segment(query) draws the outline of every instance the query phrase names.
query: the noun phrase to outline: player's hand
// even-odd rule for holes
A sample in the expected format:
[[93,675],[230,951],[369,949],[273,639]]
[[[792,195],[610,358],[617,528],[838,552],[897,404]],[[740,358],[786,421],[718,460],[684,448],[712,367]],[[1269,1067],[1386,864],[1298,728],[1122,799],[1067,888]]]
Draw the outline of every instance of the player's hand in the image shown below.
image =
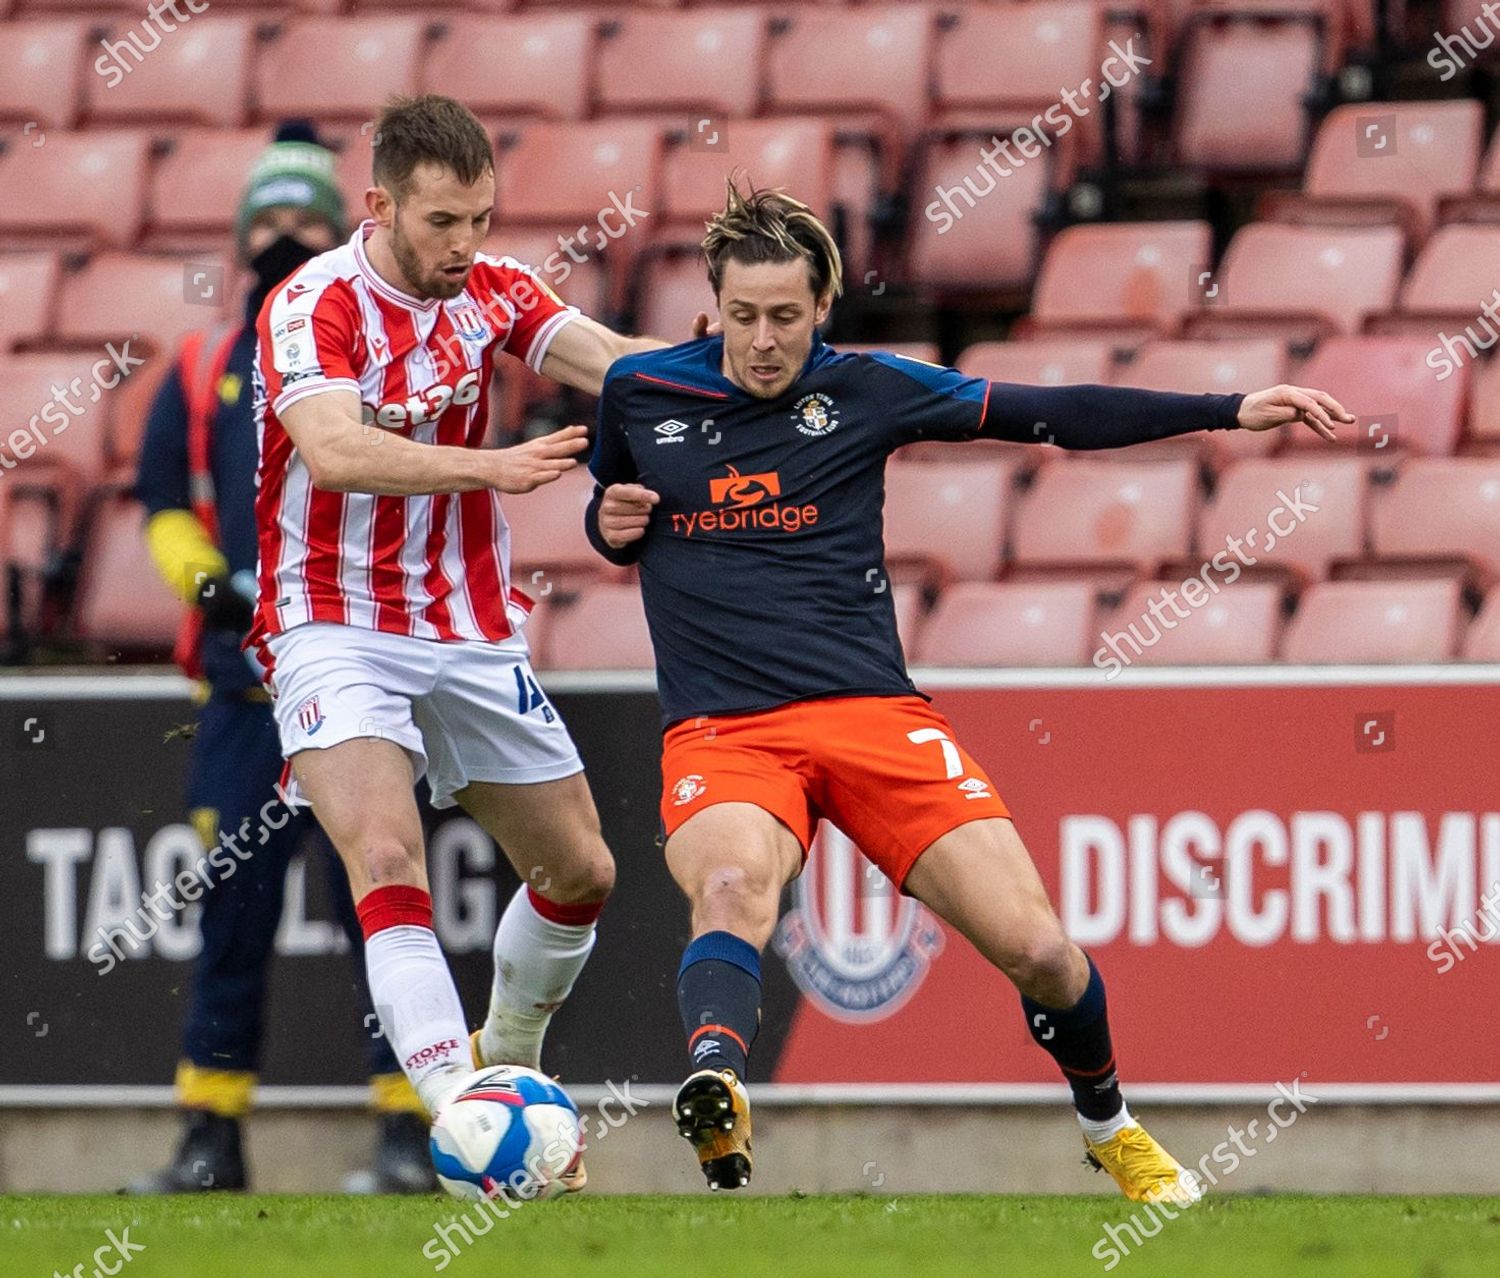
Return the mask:
[[614,484],[606,488],[602,497],[598,515],[599,531],[605,542],[615,550],[643,537],[649,523],[652,509],[660,500],[659,494],[639,484]]
[[1319,390],[1283,384],[1244,396],[1238,415],[1239,426],[1246,430],[1263,431],[1301,421],[1322,437],[1331,441],[1336,439],[1335,422],[1353,423],[1356,419],[1333,397]]
[[722,324],[716,320],[712,319],[706,312],[699,312],[695,317],[692,324],[692,337],[694,340],[721,335],[723,331]]
[[555,480],[578,465],[577,455],[589,447],[587,427],[572,425],[514,446],[493,451],[494,472],[489,481],[490,486],[502,492],[516,494],[526,493]]

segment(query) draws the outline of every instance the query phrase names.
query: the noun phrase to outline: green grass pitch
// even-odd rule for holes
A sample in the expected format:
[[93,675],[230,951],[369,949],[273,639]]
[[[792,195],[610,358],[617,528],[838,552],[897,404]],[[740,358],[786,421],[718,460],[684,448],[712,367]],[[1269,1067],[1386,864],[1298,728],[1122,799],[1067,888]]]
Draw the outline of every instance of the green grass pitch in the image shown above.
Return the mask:
[[[107,1196],[0,1196],[0,1271],[9,1277],[93,1274],[101,1247],[99,1271],[129,1278],[225,1278],[312,1275],[322,1278],[433,1274],[549,1278],[555,1276],[777,1278],[908,1278],[911,1274],[1069,1277],[1110,1273],[1135,1278],[1242,1275],[1270,1278],[1459,1278],[1500,1273],[1500,1198],[1267,1196],[1211,1199],[1141,1241],[1111,1266],[1103,1227],[1130,1219],[1151,1227],[1140,1206],[1105,1197],[927,1196],[806,1196],[743,1198],[703,1195],[687,1197],[597,1196],[523,1205],[474,1240],[444,1261],[434,1226],[463,1216],[462,1205],[441,1197],[412,1199],[315,1196],[225,1196],[146,1200]],[[127,1264],[110,1245],[108,1230],[132,1251]]]

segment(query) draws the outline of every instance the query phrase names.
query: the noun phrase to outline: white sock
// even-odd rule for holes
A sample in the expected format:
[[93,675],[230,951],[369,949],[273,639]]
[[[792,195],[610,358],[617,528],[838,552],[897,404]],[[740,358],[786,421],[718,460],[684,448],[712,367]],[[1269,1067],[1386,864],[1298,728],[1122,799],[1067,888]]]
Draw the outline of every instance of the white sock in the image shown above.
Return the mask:
[[594,945],[597,933],[593,922],[577,925],[555,922],[540,915],[524,884],[513,896],[497,928],[494,944],[495,975],[488,1014],[481,1031],[480,1050],[485,1063],[516,1064],[539,1070],[542,1041],[554,1011],[565,1001]]
[[365,955],[371,997],[393,1051],[428,1112],[434,1115],[474,1069],[466,1021],[453,980],[436,935],[429,926],[401,925],[380,929],[365,940]]
[[1118,1114],[1112,1118],[1103,1120],[1089,1120],[1080,1113],[1076,1116],[1088,1140],[1095,1145],[1112,1138],[1125,1128],[1138,1125],[1123,1101]]

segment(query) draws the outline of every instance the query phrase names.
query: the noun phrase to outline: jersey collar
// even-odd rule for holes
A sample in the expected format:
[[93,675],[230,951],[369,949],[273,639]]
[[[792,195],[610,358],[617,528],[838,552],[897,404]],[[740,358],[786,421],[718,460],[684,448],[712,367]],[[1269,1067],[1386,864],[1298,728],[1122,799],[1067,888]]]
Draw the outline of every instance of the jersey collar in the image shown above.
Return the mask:
[[365,241],[376,227],[373,219],[367,219],[360,224],[350,242],[360,272],[379,295],[396,304],[418,312],[431,312],[439,303],[439,298],[419,299],[396,288],[379,275],[370,261],[365,248]]
[[[757,398],[722,373],[724,340],[722,334],[705,341],[705,355],[708,366],[706,370],[715,383],[737,396],[749,399]],[[796,379],[783,395],[794,394],[799,382],[834,353],[831,348],[827,346],[820,331],[815,328],[811,348],[804,364]]]

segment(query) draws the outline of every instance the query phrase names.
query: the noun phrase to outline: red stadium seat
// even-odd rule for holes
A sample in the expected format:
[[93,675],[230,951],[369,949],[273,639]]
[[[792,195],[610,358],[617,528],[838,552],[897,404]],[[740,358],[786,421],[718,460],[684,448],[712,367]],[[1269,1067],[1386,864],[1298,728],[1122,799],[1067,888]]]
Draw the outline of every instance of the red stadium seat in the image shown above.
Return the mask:
[[1201,296],[1194,273],[1211,269],[1211,228],[1203,221],[1077,225],[1060,232],[1049,246],[1038,278],[1027,329],[1033,331],[1100,329],[1122,334],[1171,334]]
[[933,141],[925,146],[914,191],[918,193],[910,219],[907,271],[910,278],[939,293],[1018,291],[1027,287],[1036,268],[1037,232],[1032,219],[1045,200],[1049,182],[1047,158],[1014,170],[1009,178],[1001,179],[980,163],[981,138],[963,136]]
[[1495,455],[1500,452],[1500,362],[1492,358],[1477,363],[1471,376],[1471,390],[1468,415],[1468,433],[1470,444],[1467,451],[1484,455]]
[[1334,229],[1255,223],[1243,227],[1232,239],[1216,277],[1205,294],[1205,309],[1187,321],[1189,336],[1274,335],[1290,341],[1307,341],[1331,333],[1358,333],[1366,318],[1391,309],[1400,278],[1403,243],[1401,232],[1393,227]]
[[834,126],[821,119],[736,120],[724,126],[722,144],[706,150],[686,136],[667,151],[663,165],[664,226],[680,230],[685,241],[696,246],[702,237],[704,221],[724,206],[727,177],[736,169],[744,169],[743,183],[762,188],[784,187],[832,224],[831,208],[835,197]]
[[1019,511],[1014,530],[1014,558],[1016,567],[1081,570],[1128,567],[1143,575],[1152,575],[1164,564],[1185,559],[1198,499],[1195,469],[1187,460],[1138,463],[1082,459],[1044,466]]
[[1417,459],[1402,467],[1393,485],[1379,493],[1372,505],[1372,537],[1375,554],[1383,561],[1397,560],[1420,563],[1438,568],[1457,566],[1477,573],[1479,583],[1488,589],[1500,575],[1500,459]]
[[910,654],[915,651],[926,616],[924,590],[915,582],[895,582],[890,587],[896,617],[897,631],[905,653]]
[[[1193,394],[1248,392],[1281,383],[1286,375],[1286,354],[1280,343],[1267,339],[1226,340],[1221,342],[1165,341],[1146,343],[1113,379],[1120,385]],[[1201,432],[1123,449],[1115,455],[1125,459],[1193,455],[1217,471],[1240,458],[1266,456],[1278,444],[1278,432],[1230,431]]]
[[120,493],[103,499],[92,515],[79,578],[74,625],[77,637],[110,651],[167,653],[172,648],[185,607],[161,579],[144,544],[142,506]]
[[1299,384],[1326,390],[1361,420],[1354,426],[1340,426],[1336,445],[1308,430],[1283,431],[1287,447],[1325,448],[1334,447],[1357,449],[1366,456],[1385,460],[1397,452],[1451,456],[1459,439],[1469,371],[1466,367],[1439,381],[1426,359],[1432,348],[1427,337],[1410,336],[1332,337],[1322,342],[1298,374]]
[[640,332],[671,342],[688,341],[694,318],[701,312],[716,318],[716,301],[709,283],[701,253],[679,249],[650,254],[640,263],[634,328]]
[[602,575],[618,575],[614,568],[593,549],[585,534],[584,516],[595,486],[589,470],[581,465],[558,480],[523,496],[507,498],[507,511],[512,523],[513,582],[535,598],[544,599],[557,591],[569,589],[578,582]]
[[77,18],[41,17],[0,24],[0,64],[6,71],[0,82],[0,121],[17,123],[24,131],[20,137],[12,139],[12,145],[45,145],[46,130],[72,127],[80,114],[84,68],[90,24]]
[[1462,658],[1467,661],[1500,663],[1500,591],[1494,591],[1486,599],[1482,608],[1465,634],[1462,654]]
[[97,349],[107,342],[133,341],[131,355],[142,354],[142,343],[154,353],[169,350],[186,331],[214,323],[224,311],[227,273],[216,259],[200,261],[119,253],[101,253],[92,258],[84,268],[64,278],[58,304],[57,335],[60,342]]
[[271,120],[300,115],[318,119],[373,120],[387,96],[417,93],[420,84],[419,71],[430,25],[426,17],[404,14],[372,17],[307,17],[287,21],[279,38],[261,52],[256,66],[255,97],[259,119]]
[[1079,142],[1085,162],[1097,160],[1102,139],[1101,113],[1085,102],[1088,113],[1076,116],[1060,110],[1060,89],[1098,79],[1103,36],[1103,8],[1089,0],[1035,0],[1025,4],[965,4],[946,14],[934,49],[936,127],[968,123],[995,130],[1001,137],[1006,128],[1025,124],[1055,108],[1053,118],[1042,123],[1045,131],[1054,137],[1064,119],[1069,127],[1055,144],[1072,150]]
[[63,546],[64,525],[52,493],[39,488],[27,487],[13,477],[0,487],[0,581],[4,587],[4,596],[0,598],[0,638],[18,633],[36,636],[43,628],[43,593],[45,576]]
[[[591,11],[490,16],[457,13],[444,18],[444,34],[428,55],[422,77],[424,90],[456,97],[482,118],[513,119],[524,116],[564,120],[582,119],[588,112],[597,15]],[[475,50],[484,50],[484,57],[475,57]]]
[[[1396,315],[1380,320],[1380,331],[1411,331],[1437,338],[1439,332],[1449,333],[1455,340],[1444,349],[1454,362],[1471,362],[1477,352],[1493,344],[1500,327],[1480,314],[1480,304],[1491,300],[1493,284],[1487,292],[1485,282],[1500,277],[1500,225],[1455,224],[1438,228],[1415,260],[1402,286]],[[1466,329],[1469,343],[1462,341]]]
[[969,346],[960,354],[956,367],[968,375],[1017,384],[1036,385],[1060,385],[1108,382],[1114,354],[1109,342],[1059,337],[1028,341],[982,342]]
[[1335,581],[1316,584],[1307,591],[1288,627],[1281,656],[1284,661],[1301,664],[1379,664],[1443,662],[1456,656],[1460,629],[1460,590],[1456,581]]
[[247,117],[251,65],[256,38],[254,17],[246,16],[219,17],[210,13],[161,37],[159,45],[144,55],[139,54],[139,30],[133,16],[116,18],[102,42],[104,50],[94,67],[105,66],[105,74],[87,76],[87,114],[91,124],[138,123],[166,120],[219,127],[242,126]]
[[1116,610],[1101,624],[1103,662],[1111,655],[1122,664],[1143,666],[1263,664],[1272,661],[1281,625],[1282,587],[1270,582],[1208,585],[1203,579],[1180,582],[1141,582],[1132,587]]
[[654,668],[654,656],[638,583],[599,583],[589,586],[575,600],[555,606],[549,620],[539,668],[550,670],[606,669],[648,670]]
[[32,252],[0,254],[0,355],[19,345],[39,342],[51,333],[56,291],[61,274],[61,258],[57,252],[39,250]]
[[[1364,556],[1367,501],[1367,473],[1363,464],[1353,458],[1308,456],[1238,461],[1223,473],[1216,492],[1199,519],[1196,538],[1196,558],[1234,576],[1282,574],[1301,584],[1327,576],[1333,563],[1357,560]],[[1231,538],[1242,548],[1236,553]]]
[[224,130],[196,129],[179,133],[156,165],[151,180],[143,248],[175,252],[221,251],[232,238],[236,213],[251,166],[270,143],[270,133],[264,129]]
[[1440,222],[1494,222],[1500,219],[1500,130],[1496,130],[1482,159],[1473,190],[1467,193],[1450,195],[1440,200],[1438,214]]
[[45,247],[75,249],[102,246],[128,247],[137,240],[143,221],[146,177],[150,140],[145,134],[119,133],[52,134],[47,134],[44,146],[16,146],[0,155],[0,188],[5,194],[0,203],[0,248]]
[[1095,606],[1090,585],[1076,580],[1020,583],[964,582],[946,588],[923,628],[912,660],[923,665],[962,667],[989,666],[1016,667],[1085,665],[1097,636],[1090,632]]
[[1472,190],[1482,147],[1482,108],[1477,100],[1443,102],[1358,103],[1337,107],[1319,126],[1300,195],[1272,196],[1263,206],[1263,215],[1294,222],[1342,225],[1400,224],[1418,243],[1431,233],[1440,197]]
[[596,316],[602,312],[606,298],[603,266],[595,256],[578,263],[558,244],[557,235],[533,228],[510,227],[492,224],[489,235],[481,250],[494,256],[510,256],[532,268],[563,301],[580,309],[586,314]]
[[[26,469],[59,471],[61,486],[81,491],[100,483],[105,473],[110,414],[113,404],[109,389],[96,383],[93,370],[96,355],[70,352],[16,355],[0,360],[0,444],[7,459]],[[112,365],[100,371],[102,379],[119,375]]]
[[[831,343],[840,353],[865,354],[880,352],[897,355],[910,359],[918,360],[931,364],[941,364],[940,353],[935,343],[923,342],[848,343],[841,341]],[[951,460],[954,455],[949,452],[948,456]]]
[[724,115],[733,118],[755,115],[759,104],[767,40],[766,11],[754,6],[742,8],[705,8],[682,12],[625,11],[603,28],[597,56],[598,106],[603,113],[655,111],[704,112],[704,121],[691,122],[692,142],[703,145],[710,134],[725,127]]
[[1014,468],[1009,462],[992,456],[970,457],[955,455],[954,460],[917,463],[895,460],[886,467],[884,528],[887,563],[899,578],[916,565],[930,581],[994,579],[1001,564]]
[[1307,146],[1308,115],[1303,99],[1313,90],[1319,63],[1319,37],[1315,25],[1303,20],[1280,21],[1244,20],[1231,15],[1203,15],[1188,28],[1181,45],[1175,138],[1177,159],[1181,165],[1213,171],[1294,171],[1301,165]]

